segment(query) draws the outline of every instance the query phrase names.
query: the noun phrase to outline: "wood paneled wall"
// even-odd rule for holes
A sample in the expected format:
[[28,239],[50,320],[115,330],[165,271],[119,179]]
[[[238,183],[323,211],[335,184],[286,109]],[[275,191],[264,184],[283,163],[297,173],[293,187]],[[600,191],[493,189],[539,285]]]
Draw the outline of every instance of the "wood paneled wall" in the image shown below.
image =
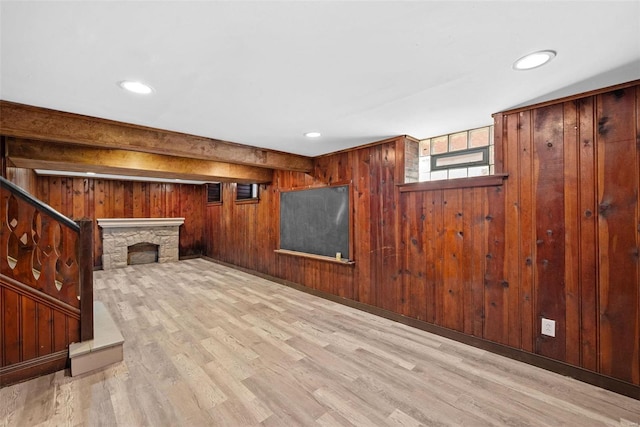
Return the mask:
[[102,246],[101,231],[95,220],[99,218],[136,218],[185,217],[185,223],[180,228],[180,246],[179,251],[181,257],[203,254],[205,187],[201,185],[124,181],[82,178],[48,177],[38,176],[35,180],[35,189],[31,192],[38,198],[63,214],[75,220],[85,218],[94,220],[94,267],[102,267]]
[[[505,243],[511,262],[504,270],[505,281],[519,283],[521,319],[509,326],[522,328],[522,348],[530,351],[636,384],[640,383],[640,273],[639,260],[640,204],[638,192],[640,185],[640,86],[635,85],[606,92],[537,107],[496,115],[496,135],[501,128],[502,155],[505,169],[510,175],[505,190]],[[556,320],[556,338],[541,335],[541,321],[543,317]]]
[[[223,204],[206,206],[207,256],[237,265],[517,349],[547,357],[634,384],[640,384],[640,269],[639,264],[640,187],[640,87],[633,85],[495,115],[496,170],[510,175],[503,186],[398,192],[403,174],[404,137],[317,159],[312,173],[276,172],[273,185],[262,186],[259,204],[235,205],[233,184],[223,185]],[[353,197],[355,266],[350,266],[277,254],[279,191],[351,182]],[[556,321],[556,337],[541,335],[542,317]]]
[[[405,137],[400,137],[379,144],[316,159],[313,174],[277,171],[272,185],[260,186],[260,203],[248,204],[235,204],[235,184],[223,184],[223,204],[207,206],[207,254],[211,257],[334,294],[392,310],[396,308],[401,295],[399,291],[402,278],[402,259],[399,251],[400,229],[397,183],[402,183],[404,175],[403,162]],[[355,267],[323,261],[276,254],[279,230],[279,191],[300,188],[350,183],[353,191],[354,249]]]

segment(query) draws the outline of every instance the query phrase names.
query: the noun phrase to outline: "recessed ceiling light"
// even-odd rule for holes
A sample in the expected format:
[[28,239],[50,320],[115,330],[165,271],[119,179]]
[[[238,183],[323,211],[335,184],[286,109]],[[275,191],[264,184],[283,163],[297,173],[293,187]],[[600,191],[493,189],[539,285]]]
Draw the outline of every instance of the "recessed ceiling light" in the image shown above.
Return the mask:
[[521,58],[514,62],[513,67],[516,70],[527,70],[539,67],[547,63],[556,56],[556,52],[551,50],[544,50],[531,53]]
[[312,138],[317,138],[321,136],[321,133],[316,131],[312,131],[314,132],[308,132],[304,134],[305,137]]
[[118,83],[120,87],[128,91],[139,94],[149,94],[154,91],[152,87],[146,84],[139,81],[125,80]]
[[97,173],[93,172],[86,172],[87,175],[94,175]]

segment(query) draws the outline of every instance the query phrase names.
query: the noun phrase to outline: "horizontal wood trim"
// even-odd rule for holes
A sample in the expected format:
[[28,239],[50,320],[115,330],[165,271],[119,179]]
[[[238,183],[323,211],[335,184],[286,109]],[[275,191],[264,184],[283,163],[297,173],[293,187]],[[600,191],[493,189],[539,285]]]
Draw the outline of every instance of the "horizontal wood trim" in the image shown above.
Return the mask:
[[256,167],[223,162],[124,150],[89,147],[67,144],[53,144],[49,142],[7,138],[7,155],[10,162],[18,168],[60,170],[82,172],[90,171],[100,173],[174,179],[188,179],[204,181],[243,182],[252,183],[267,183],[272,181],[274,170],[261,167]]
[[338,264],[354,266],[356,262],[351,260],[347,261],[343,260],[338,260],[337,258],[326,256],[301,252],[282,249],[275,249],[274,252],[281,255],[285,255],[306,258]]
[[80,320],[80,309],[76,308],[57,299],[43,292],[15,280],[5,275],[0,274],[0,287],[5,287],[23,296],[25,296],[37,302],[45,305],[66,315]]
[[385,318],[468,345],[478,348],[563,375],[636,399],[640,401],[640,386],[623,381],[542,356],[517,349],[481,338],[472,336],[453,330],[399,314],[394,312],[319,290],[311,288],[289,281],[207,257],[202,257],[209,261],[234,268],[239,270],[295,289],[313,295]]
[[65,369],[68,365],[68,350],[63,350],[57,352],[0,368],[0,387],[8,386],[20,382]]
[[508,174],[498,174],[494,175],[475,177],[433,181],[403,184],[398,185],[399,191],[401,192],[424,191],[454,189],[466,188],[487,187],[502,186],[504,180],[508,178]]
[[313,167],[313,160],[308,157],[254,147],[220,140],[119,122],[5,101],[0,101],[0,134],[8,136],[26,138],[96,147],[121,149],[174,156],[226,162],[266,168],[306,172],[310,172]]

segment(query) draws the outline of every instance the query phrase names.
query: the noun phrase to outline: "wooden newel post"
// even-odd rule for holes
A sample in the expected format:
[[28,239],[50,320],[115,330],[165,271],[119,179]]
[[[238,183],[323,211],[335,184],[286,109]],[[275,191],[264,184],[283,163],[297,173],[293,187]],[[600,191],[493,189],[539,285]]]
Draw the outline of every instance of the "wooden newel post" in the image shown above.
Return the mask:
[[81,341],[92,340],[94,336],[93,303],[93,220],[79,220],[77,222],[80,228],[79,243],[79,250],[80,284],[80,309]]

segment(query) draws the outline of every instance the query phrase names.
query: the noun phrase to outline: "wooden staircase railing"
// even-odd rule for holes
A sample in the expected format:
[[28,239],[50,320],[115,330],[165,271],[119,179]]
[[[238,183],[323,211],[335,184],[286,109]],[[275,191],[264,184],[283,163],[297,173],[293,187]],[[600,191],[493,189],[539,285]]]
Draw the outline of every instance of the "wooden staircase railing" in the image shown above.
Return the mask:
[[76,223],[38,200],[6,179],[0,177],[0,320],[0,387],[64,368],[67,364],[69,344],[93,339],[93,274],[92,253],[93,225],[91,220],[81,220]]

